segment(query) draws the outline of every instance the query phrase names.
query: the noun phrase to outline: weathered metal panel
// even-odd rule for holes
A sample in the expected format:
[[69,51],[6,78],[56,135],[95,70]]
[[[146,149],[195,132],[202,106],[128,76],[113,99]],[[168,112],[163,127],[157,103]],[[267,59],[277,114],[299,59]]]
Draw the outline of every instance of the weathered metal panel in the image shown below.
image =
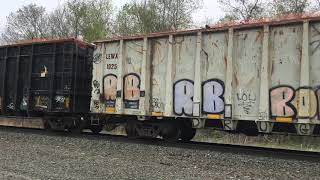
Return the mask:
[[315,123],[319,123],[320,117],[319,118],[320,114],[319,115],[320,109],[319,99],[320,97],[320,60],[319,62],[320,54],[320,23],[310,23],[309,34],[309,54],[310,60],[309,58],[310,64],[309,62],[310,78],[310,83],[309,88],[311,91],[310,102],[311,100],[311,109],[313,109],[309,112],[316,112],[316,114],[311,115],[312,122]]
[[193,36],[179,36],[174,38],[173,53],[173,61],[175,65],[174,73],[173,96],[173,111],[174,115],[181,116],[193,116],[193,106],[194,86],[194,74],[195,68],[194,70],[196,51],[196,46],[197,36],[191,35]]
[[152,112],[161,114],[164,113],[165,101],[165,97],[166,78],[167,70],[166,66],[168,62],[168,51],[169,39],[167,38],[162,38],[158,39],[155,39],[151,40],[151,57],[152,61],[151,68],[151,96],[150,111]]
[[271,86],[274,87],[281,85],[289,85],[295,88],[299,88],[300,72],[300,66],[302,46],[302,25],[292,25],[294,26],[276,27],[271,28],[271,33],[270,40],[271,46],[270,52],[271,74]]
[[310,75],[311,83],[310,85],[315,88],[320,85],[320,63],[319,59],[320,55],[320,23],[313,23],[311,24],[310,25],[310,31],[309,35],[310,41],[310,52],[309,50],[310,56]]
[[259,108],[260,82],[260,71],[262,56],[262,51],[263,29],[254,29],[252,30],[238,31],[234,33],[234,40],[233,61],[234,65],[233,80],[233,118],[240,120],[256,120],[258,116],[259,112]]
[[206,118],[212,114],[216,116],[220,117],[220,114],[223,114],[224,108],[224,100],[221,98],[214,98],[217,97],[212,95],[216,92],[217,96],[223,95],[223,93],[225,90],[225,85],[227,66],[228,44],[228,32],[221,32],[219,33],[211,33],[203,34],[202,42],[201,57],[202,67],[201,65],[202,85],[202,101],[201,105],[202,113],[202,117]]
[[119,60],[120,42],[114,42],[103,45],[97,47],[94,54],[93,77],[93,82],[92,103],[91,108],[92,112],[99,112],[103,113],[108,111],[114,113],[115,111],[117,91],[118,72]]
[[300,70],[302,51],[302,25],[292,25],[290,26],[272,27],[270,33],[270,59],[269,59],[271,71],[270,108],[270,113],[271,119],[275,119],[276,121],[280,121],[289,120],[285,118],[295,118],[297,111],[292,102],[289,105],[289,102],[293,101],[295,97],[295,89],[298,89],[300,85]]
[[225,32],[219,32],[221,33],[216,33],[212,34],[212,33],[203,35],[203,47],[201,52],[202,70],[202,75],[203,79],[217,79],[224,82],[226,77],[225,77],[227,62],[228,36],[229,35]]
[[[104,74],[103,69],[104,71],[103,63],[104,65],[105,59],[104,44],[100,44],[102,45],[97,46],[94,52],[93,59],[93,68],[92,72],[93,72],[92,86],[91,105],[90,110],[91,108],[91,112],[97,113],[102,112],[102,107],[100,107],[104,105],[104,100],[101,101],[100,97],[102,92],[103,92],[102,85],[103,78]],[[112,47],[109,44],[110,48]]]
[[135,40],[133,41],[129,41],[125,42],[124,49],[125,47],[124,54],[125,62],[124,66],[123,87],[123,92],[124,108],[125,112],[129,113],[129,114],[135,111],[139,111],[140,101],[140,96],[144,96],[140,90],[141,84],[141,70],[143,51],[143,41],[141,40]]
[[[112,41],[98,42],[95,56],[100,55],[102,61],[94,65],[93,76],[97,83],[93,83],[92,111],[103,113],[130,114],[152,116],[181,117],[215,119],[227,121],[236,120],[242,120],[259,121],[260,131],[269,131],[273,122],[283,122],[305,124],[313,123],[319,124],[319,107],[318,102],[320,95],[320,65],[319,61],[320,51],[320,22],[301,21],[294,23],[290,19],[290,24],[283,23],[257,24],[251,27],[247,25],[242,28],[237,26],[220,31],[198,30],[179,33],[179,32],[150,36],[131,38],[117,38]],[[231,128],[237,124],[224,124],[224,127]],[[299,126],[298,134],[307,129]],[[101,97],[93,92],[103,92]]]

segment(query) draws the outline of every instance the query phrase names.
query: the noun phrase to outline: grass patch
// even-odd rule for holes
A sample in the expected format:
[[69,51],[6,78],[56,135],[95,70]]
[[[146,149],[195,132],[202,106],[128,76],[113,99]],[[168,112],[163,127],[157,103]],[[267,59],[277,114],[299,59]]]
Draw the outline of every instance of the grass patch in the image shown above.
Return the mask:
[[197,134],[193,141],[214,143],[229,144],[241,145],[252,146],[262,147],[275,148],[295,150],[320,152],[320,137],[305,136],[287,135],[273,134],[269,135],[266,134],[255,137],[251,137],[241,134],[234,134],[226,132],[209,129],[202,129],[197,131]]

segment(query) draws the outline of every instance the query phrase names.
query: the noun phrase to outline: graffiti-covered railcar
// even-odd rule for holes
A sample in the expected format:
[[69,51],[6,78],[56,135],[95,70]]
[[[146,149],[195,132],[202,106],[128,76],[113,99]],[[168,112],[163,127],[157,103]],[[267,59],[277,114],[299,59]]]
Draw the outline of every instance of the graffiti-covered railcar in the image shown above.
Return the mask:
[[[38,40],[22,41],[19,43],[0,47],[0,114],[3,116],[8,116],[41,117],[46,116],[57,117],[72,116],[78,114],[88,114],[90,109],[92,66],[93,45],[87,44],[74,39],[60,39],[58,40]],[[50,123],[53,127],[53,121],[58,120],[52,117]]]
[[[96,42],[96,48],[94,55],[91,111],[100,114],[100,118],[113,117],[120,115],[132,120],[134,128],[127,127],[127,131],[132,134],[156,131],[161,134],[161,128],[154,124],[187,121],[192,128],[203,128],[209,126],[220,127],[226,130],[240,130],[248,133],[255,129],[259,132],[268,133],[275,131],[288,131],[303,135],[310,135],[317,132],[316,128],[320,123],[319,110],[320,86],[320,19],[319,14],[310,14],[266,19],[230,24],[220,24],[210,28],[164,33],[156,33],[143,36],[121,37]],[[177,130],[179,128],[168,125],[165,127]]]

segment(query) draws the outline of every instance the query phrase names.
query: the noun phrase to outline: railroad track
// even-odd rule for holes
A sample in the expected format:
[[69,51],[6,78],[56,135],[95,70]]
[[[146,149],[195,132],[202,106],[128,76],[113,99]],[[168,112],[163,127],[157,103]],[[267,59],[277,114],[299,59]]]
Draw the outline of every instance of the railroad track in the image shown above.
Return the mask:
[[4,131],[20,133],[29,134],[36,134],[48,136],[62,136],[78,138],[84,138],[92,140],[103,140],[103,139],[111,141],[118,142],[136,144],[140,144],[158,146],[172,147],[177,148],[191,149],[204,150],[215,151],[219,153],[234,153],[246,155],[262,156],[267,157],[273,158],[290,159],[315,162],[320,162],[320,152],[300,151],[295,150],[279,149],[261,147],[247,146],[236,145],[226,144],[210,143],[190,141],[191,142],[180,142],[170,143],[165,141],[161,139],[130,139],[125,136],[105,134],[96,134],[89,132],[84,132],[80,134],[73,134],[66,132],[49,132],[45,130],[41,129],[33,129],[10,127],[4,127],[0,126],[0,131]]

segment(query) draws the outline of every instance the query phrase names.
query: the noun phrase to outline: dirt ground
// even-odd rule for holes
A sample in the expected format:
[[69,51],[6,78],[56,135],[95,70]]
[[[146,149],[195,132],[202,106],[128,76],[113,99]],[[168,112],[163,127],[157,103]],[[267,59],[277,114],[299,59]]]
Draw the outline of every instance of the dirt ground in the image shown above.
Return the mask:
[[85,135],[75,136],[68,134],[53,134],[42,131],[38,131],[22,129],[0,128],[0,179],[94,179],[207,179],[320,179],[319,168],[320,170],[320,163],[300,160],[282,159],[238,153],[224,152],[212,150],[202,150],[183,148],[168,146],[161,146],[152,143],[146,144],[135,143],[128,141],[118,141],[107,136],[91,136]]

